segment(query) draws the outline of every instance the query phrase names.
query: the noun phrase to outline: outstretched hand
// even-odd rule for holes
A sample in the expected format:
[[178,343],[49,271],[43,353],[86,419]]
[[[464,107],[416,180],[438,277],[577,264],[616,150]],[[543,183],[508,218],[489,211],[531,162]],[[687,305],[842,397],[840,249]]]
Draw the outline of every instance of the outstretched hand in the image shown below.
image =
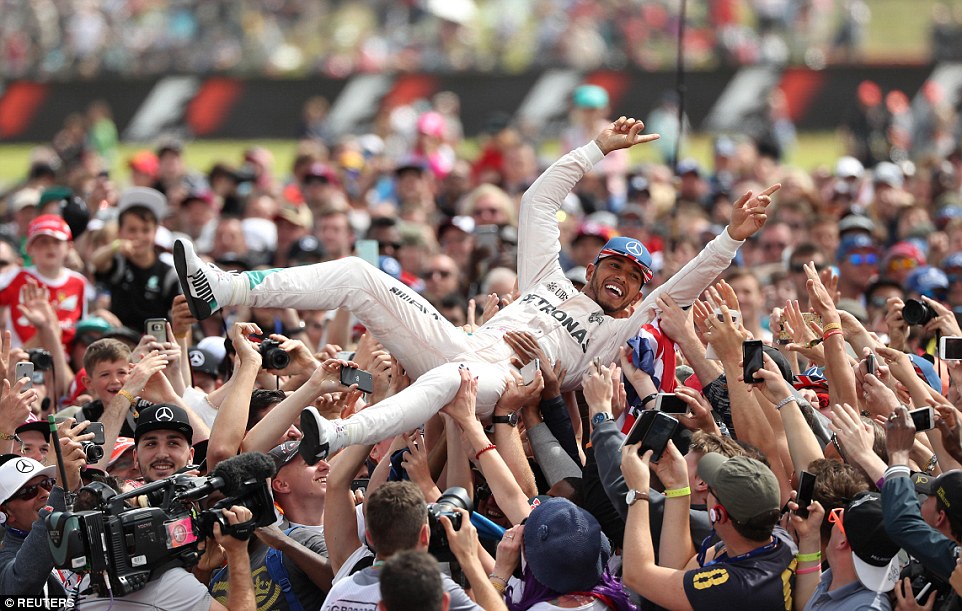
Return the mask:
[[744,240],[750,237],[765,225],[767,218],[767,207],[772,203],[771,195],[781,188],[781,184],[777,183],[772,185],[756,196],[750,190],[740,197],[733,205],[728,231],[729,235],[736,240]]
[[644,123],[636,119],[623,116],[607,126],[594,141],[605,155],[615,150],[629,148],[638,144],[650,142],[660,138],[659,134],[640,134],[644,127]]

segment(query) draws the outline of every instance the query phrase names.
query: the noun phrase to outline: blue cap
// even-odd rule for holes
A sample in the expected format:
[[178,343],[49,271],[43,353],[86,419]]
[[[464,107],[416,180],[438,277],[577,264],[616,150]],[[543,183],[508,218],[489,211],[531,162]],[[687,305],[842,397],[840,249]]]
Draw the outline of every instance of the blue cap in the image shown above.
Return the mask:
[[836,257],[839,262],[852,251],[860,249],[871,248],[877,252],[878,248],[873,240],[869,236],[862,234],[856,234],[854,235],[849,235],[843,238],[838,248]]
[[904,284],[907,291],[916,293],[930,297],[934,297],[934,293],[941,291],[943,292],[949,288],[948,276],[940,269],[929,266],[919,266],[912,271],[906,278]]
[[612,238],[607,242],[594,261],[595,266],[603,259],[612,256],[619,256],[624,257],[632,261],[642,269],[643,275],[643,283],[650,281],[653,274],[652,269],[652,258],[648,250],[643,243],[636,239],[622,236]]
[[697,161],[693,159],[683,159],[677,164],[676,173],[679,177],[689,173],[693,173],[700,176],[701,174],[701,168]]
[[962,269],[962,251],[958,251],[960,252],[955,252],[949,255],[942,260],[940,267],[944,270],[958,267]]
[[607,107],[609,103],[609,97],[607,91],[602,87],[595,85],[581,85],[574,90],[573,97],[573,102],[576,107],[595,109],[601,109]]
[[914,354],[909,354],[910,358],[917,374],[921,378],[935,390],[939,393],[942,393],[942,382],[932,363],[922,356]]
[[379,268],[384,272],[396,279],[400,279],[402,271],[400,264],[395,258],[388,256],[379,256]]

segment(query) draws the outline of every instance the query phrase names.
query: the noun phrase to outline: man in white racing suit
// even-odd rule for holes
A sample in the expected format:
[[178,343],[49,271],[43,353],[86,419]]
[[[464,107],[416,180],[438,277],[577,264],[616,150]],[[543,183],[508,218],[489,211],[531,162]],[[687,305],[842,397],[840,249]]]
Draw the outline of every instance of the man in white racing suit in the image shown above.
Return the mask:
[[471,335],[449,323],[419,294],[356,257],[300,267],[230,274],[199,260],[190,243],[179,239],[174,246],[175,266],[193,315],[200,320],[228,305],[330,310],[343,307],[349,309],[398,360],[414,382],[408,388],[347,419],[326,420],[311,406],[302,411],[302,453],[309,464],[353,443],[373,443],[419,426],[452,400],[460,385],[459,367],[466,366],[478,379],[477,412],[482,419],[490,414],[504,389],[513,351],[503,339],[506,331],[527,330],[535,334],[546,355],[567,370],[561,390],[575,390],[595,357],[608,364],[617,357],[619,347],[656,316],[657,295],[667,292],[679,304],[688,305],[728,266],[741,243],[764,225],[770,197],[781,185],[773,185],[757,196],[747,193],[734,204],[730,225],[694,259],[640,303],[642,285],[651,278],[651,256],[640,241],[622,237],[611,239],[587,271],[588,284],[579,293],[565,276],[558,262],[560,247],[556,213],[573,186],[609,152],[656,140],[659,136],[642,134],[643,122],[622,117],[604,129],[594,141],[572,151],[550,166],[526,192],[521,202],[518,267],[519,297]]

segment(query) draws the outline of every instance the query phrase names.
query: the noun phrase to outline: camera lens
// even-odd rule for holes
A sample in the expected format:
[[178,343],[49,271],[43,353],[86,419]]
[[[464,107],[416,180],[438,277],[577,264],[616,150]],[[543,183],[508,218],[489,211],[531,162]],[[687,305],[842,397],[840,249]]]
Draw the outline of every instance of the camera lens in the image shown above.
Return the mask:
[[104,455],[104,448],[101,446],[88,441],[82,443],[82,447],[85,454],[86,461],[88,465],[100,461]]
[[279,347],[279,342],[269,339],[265,339],[261,342],[260,349],[260,353],[262,357],[262,368],[280,370],[287,368],[290,363],[290,355],[285,351]]
[[935,312],[929,305],[921,301],[913,299],[907,299],[903,307],[902,312],[903,319],[908,325],[913,326],[924,325],[935,317]]

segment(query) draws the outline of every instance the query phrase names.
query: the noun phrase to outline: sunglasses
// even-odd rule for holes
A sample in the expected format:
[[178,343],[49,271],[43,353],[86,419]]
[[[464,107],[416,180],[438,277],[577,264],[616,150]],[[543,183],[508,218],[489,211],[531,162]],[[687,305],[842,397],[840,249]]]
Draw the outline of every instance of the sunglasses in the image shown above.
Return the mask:
[[386,249],[390,248],[396,250],[400,249],[403,245],[399,242],[378,241],[379,248]]
[[10,500],[14,500],[29,501],[37,497],[40,489],[42,488],[47,491],[51,491],[55,483],[55,479],[48,477],[35,484],[23,487],[15,494],[10,497]]
[[878,262],[878,255],[871,253],[866,254],[853,254],[847,255],[846,259],[853,265],[876,265]]
[[891,261],[888,266],[889,271],[895,271],[910,270],[914,269],[918,266],[918,262],[914,259],[906,258],[898,258]]
[[837,525],[842,535],[847,537],[843,523],[843,517],[845,509],[844,507],[836,507],[829,512],[828,519],[828,523]]

